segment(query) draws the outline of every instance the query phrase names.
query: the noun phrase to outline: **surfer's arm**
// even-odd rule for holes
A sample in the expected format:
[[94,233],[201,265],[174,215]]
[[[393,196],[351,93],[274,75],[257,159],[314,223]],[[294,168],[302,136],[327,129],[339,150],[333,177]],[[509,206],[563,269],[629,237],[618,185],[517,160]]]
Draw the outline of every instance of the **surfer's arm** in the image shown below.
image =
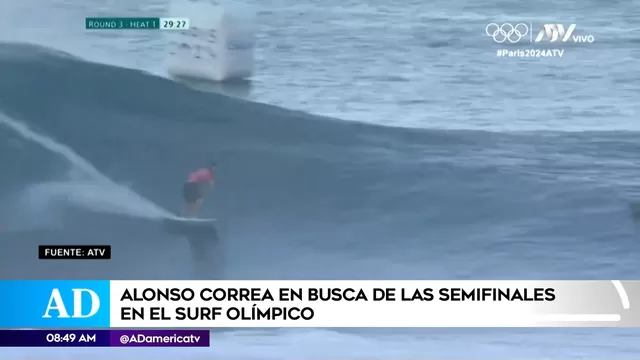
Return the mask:
[[214,178],[212,173],[210,172],[206,172],[208,173],[203,174],[203,178],[201,179],[201,183],[208,183],[208,187],[211,188],[213,188],[214,184]]

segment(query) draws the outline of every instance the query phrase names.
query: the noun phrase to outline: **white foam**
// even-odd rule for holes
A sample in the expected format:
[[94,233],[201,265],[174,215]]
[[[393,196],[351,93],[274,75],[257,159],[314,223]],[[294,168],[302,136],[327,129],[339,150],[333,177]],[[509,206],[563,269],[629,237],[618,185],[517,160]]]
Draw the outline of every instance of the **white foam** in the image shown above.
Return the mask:
[[[124,214],[137,217],[158,219],[167,217],[166,213],[159,212],[156,206],[146,200],[138,201],[141,197],[130,190],[123,191],[120,187],[110,187],[99,183],[88,181],[71,181],[67,182],[50,182],[37,184],[28,188],[23,195],[23,200],[27,200],[30,205],[37,206],[44,208],[50,204],[61,202],[66,202],[92,211],[116,214]],[[135,194],[136,197],[132,200],[131,193]]]
[[175,215],[159,206],[128,188],[113,181],[99,171],[88,161],[76,153],[70,148],[45,135],[39,134],[31,129],[25,124],[0,114],[0,124],[9,128],[24,138],[33,142],[65,159],[72,167],[72,172],[78,177],[85,178],[81,180],[72,180],[64,182],[44,183],[29,187],[21,199],[23,204],[34,206],[42,209],[56,201],[66,201],[74,205],[98,212],[106,212],[153,219],[175,218]]

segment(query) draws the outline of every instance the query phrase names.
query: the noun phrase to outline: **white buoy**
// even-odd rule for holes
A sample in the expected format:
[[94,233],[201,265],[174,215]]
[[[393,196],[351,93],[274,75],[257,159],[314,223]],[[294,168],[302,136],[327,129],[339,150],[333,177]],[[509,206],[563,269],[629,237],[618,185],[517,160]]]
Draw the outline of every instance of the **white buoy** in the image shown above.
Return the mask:
[[240,5],[217,5],[183,0],[172,4],[168,15],[172,18],[188,18],[189,29],[166,30],[168,39],[167,70],[170,76],[184,78],[193,78],[219,82],[231,80],[246,79],[252,76],[254,64],[255,30],[254,23],[254,14],[248,7]]

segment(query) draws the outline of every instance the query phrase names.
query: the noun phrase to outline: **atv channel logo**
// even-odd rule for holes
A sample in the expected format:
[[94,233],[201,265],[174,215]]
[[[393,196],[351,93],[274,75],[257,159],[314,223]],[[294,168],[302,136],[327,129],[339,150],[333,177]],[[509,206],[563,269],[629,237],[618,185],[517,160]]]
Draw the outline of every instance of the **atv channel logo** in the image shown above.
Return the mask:
[[596,40],[593,35],[576,33],[577,24],[571,24],[567,27],[561,24],[545,24],[540,28],[534,28],[532,24],[520,23],[490,23],[485,28],[486,35],[492,38],[495,43],[505,44],[540,43],[592,43]]

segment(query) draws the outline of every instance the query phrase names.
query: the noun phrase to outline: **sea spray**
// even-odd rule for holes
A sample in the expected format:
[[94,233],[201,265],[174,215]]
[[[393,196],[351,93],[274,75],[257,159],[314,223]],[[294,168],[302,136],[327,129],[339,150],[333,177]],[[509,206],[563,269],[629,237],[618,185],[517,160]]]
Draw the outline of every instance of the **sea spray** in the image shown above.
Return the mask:
[[115,213],[152,219],[173,218],[173,214],[139,195],[132,190],[113,181],[99,171],[88,161],[76,153],[70,148],[47,136],[37,133],[24,124],[0,113],[0,124],[5,126],[14,131],[21,136],[62,157],[75,169],[80,170],[89,180],[82,182],[75,181],[38,184],[27,191],[31,192],[37,191],[41,198],[60,199],[65,199],[71,203],[94,211]]

